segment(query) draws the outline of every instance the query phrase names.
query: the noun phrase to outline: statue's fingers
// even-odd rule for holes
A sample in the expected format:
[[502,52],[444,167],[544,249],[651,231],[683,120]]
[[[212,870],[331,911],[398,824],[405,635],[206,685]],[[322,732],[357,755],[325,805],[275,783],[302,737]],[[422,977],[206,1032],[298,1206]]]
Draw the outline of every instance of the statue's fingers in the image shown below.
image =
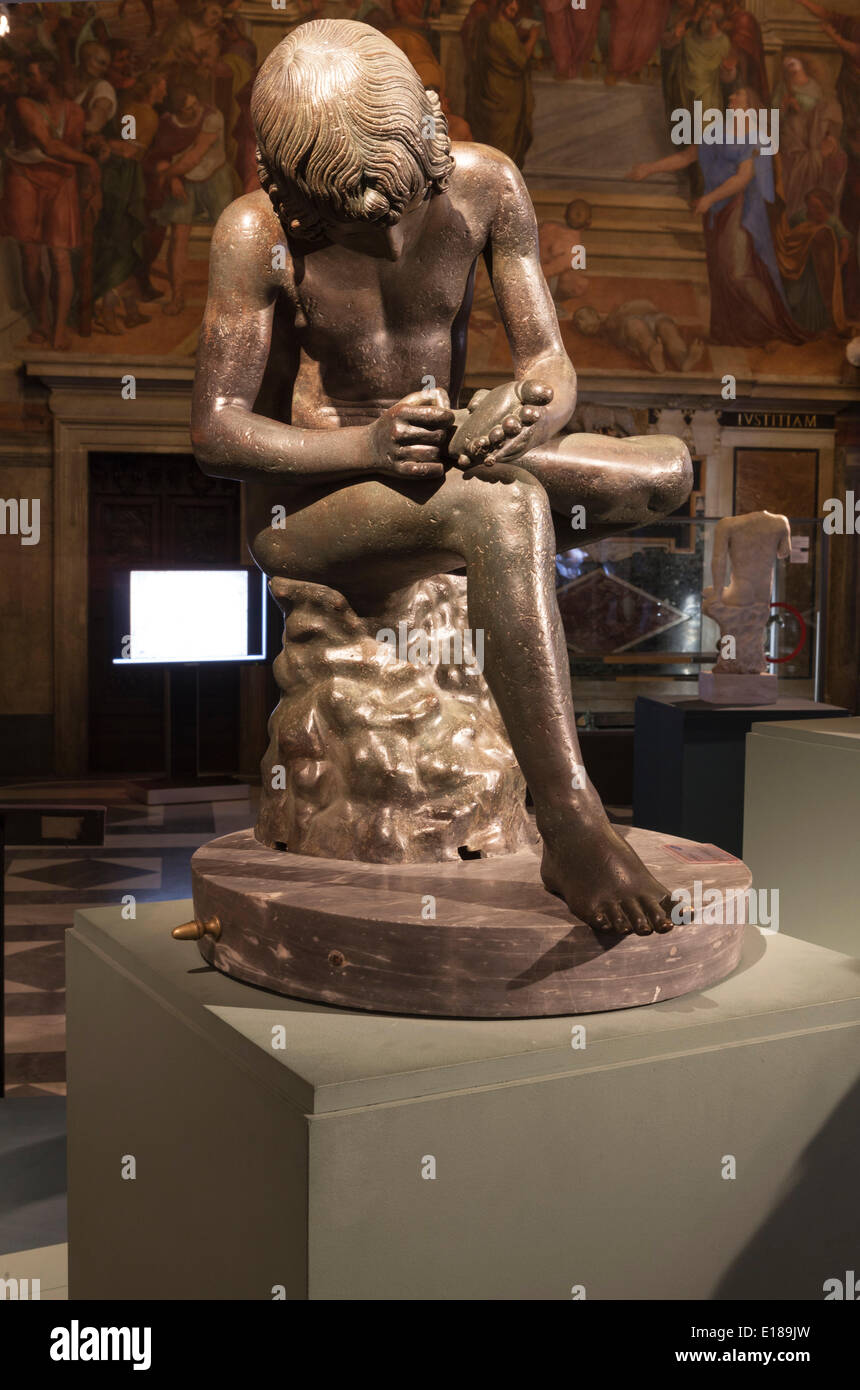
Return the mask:
[[533,379],[527,379],[520,384],[518,391],[519,397],[524,405],[546,405],[552,401],[554,393],[550,386]]
[[454,413],[450,408],[430,403],[426,398],[419,398],[415,403],[401,404],[397,415],[400,419],[412,424],[422,425],[432,428],[453,428],[455,424],[455,418]]
[[433,445],[441,447],[449,439],[449,431],[444,429],[429,429],[409,424],[404,424],[397,430],[397,439],[399,444]]
[[420,461],[413,461],[409,459],[400,459],[393,464],[391,469],[396,475],[405,477],[424,478],[443,476],[445,471],[444,466],[440,460]]
[[446,391],[441,388],[435,387],[431,389],[426,389],[410,393],[397,402],[398,406],[428,406],[444,409],[450,408],[450,401]]
[[440,452],[438,447],[424,444],[411,444],[399,447],[398,457],[404,461],[415,462],[440,462]]

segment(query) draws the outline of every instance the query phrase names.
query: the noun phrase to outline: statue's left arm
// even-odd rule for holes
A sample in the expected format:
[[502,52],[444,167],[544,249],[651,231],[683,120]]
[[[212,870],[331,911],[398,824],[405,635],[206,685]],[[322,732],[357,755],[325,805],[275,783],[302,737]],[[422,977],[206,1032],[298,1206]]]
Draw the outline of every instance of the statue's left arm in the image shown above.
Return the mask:
[[[484,257],[512,354],[515,382],[488,392],[470,407],[471,415],[451,446],[473,454],[472,441],[489,437],[492,447],[486,456],[488,462],[511,461],[556,435],[569,420],[576,403],[576,374],[563,344],[553,301],[540,264],[537,225],[534,210],[521,174],[512,161],[492,150],[488,191],[494,206]],[[513,414],[524,426],[501,443],[497,438],[504,420]]]

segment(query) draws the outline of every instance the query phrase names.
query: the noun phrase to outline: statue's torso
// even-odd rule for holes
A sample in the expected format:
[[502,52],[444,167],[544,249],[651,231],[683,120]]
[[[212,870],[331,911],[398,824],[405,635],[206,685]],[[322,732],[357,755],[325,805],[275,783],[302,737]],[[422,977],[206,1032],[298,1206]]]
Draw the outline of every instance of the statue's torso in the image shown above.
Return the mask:
[[[436,386],[449,391],[459,385],[462,368],[454,326],[468,314],[473,268],[487,241],[489,211],[475,184],[455,173],[448,193],[432,196],[415,242],[404,247],[398,260],[387,260],[328,244],[304,253],[292,247],[285,268],[274,277],[278,285],[277,322],[269,373],[276,388],[282,387],[280,418],[299,427],[325,428],[376,416],[382,408],[411,393]],[[280,332],[300,350],[300,361],[277,362],[276,343]],[[338,406],[348,406],[341,420]]]
[[[453,405],[462,380],[468,320],[476,262],[487,242],[493,205],[492,189],[471,168],[455,170],[448,193],[432,196],[417,238],[393,262],[326,243],[315,249],[290,247],[284,269],[273,273],[277,296],[269,362],[257,409],[266,415],[306,429],[368,424],[390,405],[413,392],[442,388],[450,393]],[[273,506],[319,488],[250,480],[244,484],[250,534],[254,534]],[[260,201],[260,215],[271,218],[272,244],[283,243],[283,232],[267,200]]]

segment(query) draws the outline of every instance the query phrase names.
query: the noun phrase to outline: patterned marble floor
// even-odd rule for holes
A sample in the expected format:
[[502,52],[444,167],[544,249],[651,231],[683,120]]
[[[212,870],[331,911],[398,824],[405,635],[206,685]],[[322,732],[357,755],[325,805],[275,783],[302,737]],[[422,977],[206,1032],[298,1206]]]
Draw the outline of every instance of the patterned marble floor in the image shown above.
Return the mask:
[[118,783],[58,784],[2,788],[4,799],[67,799],[108,805],[104,848],[7,848],[5,870],[6,948],[6,1084],[8,1097],[65,1094],[65,1011],[64,936],[78,907],[120,904],[128,893],[141,903],[190,897],[190,854],[206,840],[252,825],[256,810],[250,801],[225,801],[151,808],[129,800],[127,791]]

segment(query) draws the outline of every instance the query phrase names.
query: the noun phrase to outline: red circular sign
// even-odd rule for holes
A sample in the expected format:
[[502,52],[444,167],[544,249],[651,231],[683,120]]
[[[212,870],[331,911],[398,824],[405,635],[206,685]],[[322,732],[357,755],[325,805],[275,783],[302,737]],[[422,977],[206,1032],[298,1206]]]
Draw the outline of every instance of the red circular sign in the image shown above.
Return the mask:
[[773,602],[770,607],[786,609],[797,621],[800,628],[800,638],[798,643],[791,653],[781,658],[766,658],[770,664],[784,664],[794,659],[804,647],[807,636],[807,629],[805,621],[802,615],[793,605],[783,602]]

